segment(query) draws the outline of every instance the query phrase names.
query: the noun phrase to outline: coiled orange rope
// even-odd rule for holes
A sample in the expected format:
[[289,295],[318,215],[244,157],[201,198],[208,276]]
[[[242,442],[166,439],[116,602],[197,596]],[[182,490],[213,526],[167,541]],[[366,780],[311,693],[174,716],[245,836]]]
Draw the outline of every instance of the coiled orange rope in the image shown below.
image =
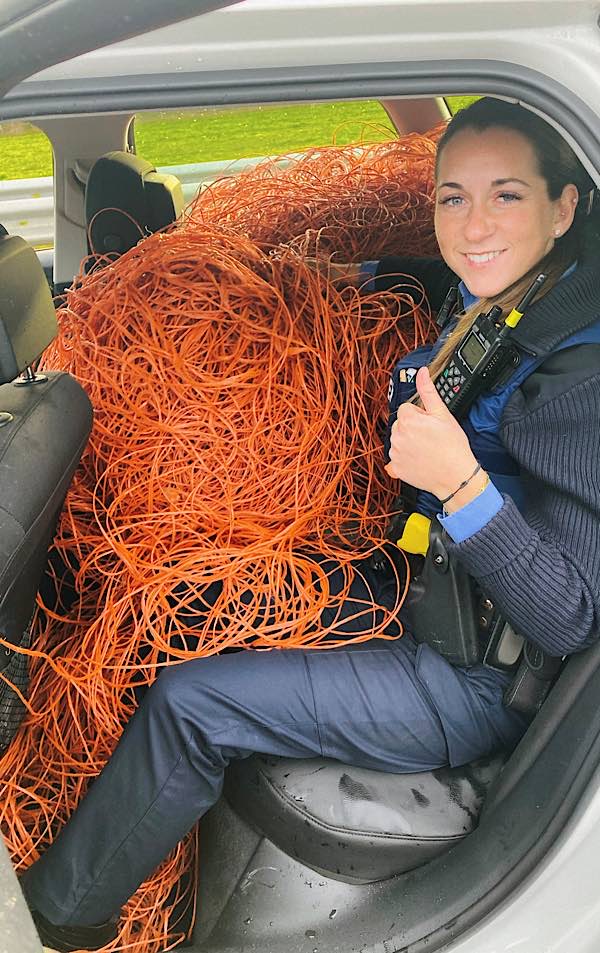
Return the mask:
[[380,258],[385,254],[436,255],[438,251],[432,224],[432,203],[436,142],[446,126],[441,124],[425,136],[409,134],[391,142],[359,148],[309,150],[299,158],[267,161],[236,176],[222,179],[200,192],[188,211],[192,221],[232,226],[258,243],[278,244],[300,239],[304,255],[335,255],[337,260],[349,262]]
[[[389,370],[400,355],[429,339],[430,316],[400,294],[359,295],[354,289],[338,290],[310,269],[301,255],[335,247],[346,260],[397,250],[425,253],[434,249],[430,206],[433,148],[429,138],[412,136],[360,154],[353,150],[323,150],[281,171],[269,163],[233,181],[223,180],[201,194],[180,226],[148,238],[114,264],[80,279],[60,315],[61,336],[45,356],[45,366],[68,370],[86,387],[96,411],[92,437],[67,499],[55,544],[67,564],[75,553],[78,598],[69,611],[40,606],[31,654],[31,686],[27,720],[0,762],[4,798],[0,812],[2,830],[18,867],[28,866],[57,833],[111,753],[135,705],[134,686],[153,681],[160,665],[232,647],[331,646],[336,638],[314,626],[327,599],[327,579],[308,557],[316,551],[335,556],[344,567],[380,542],[395,489],[382,470],[381,443]],[[176,849],[126,905],[120,937],[108,949],[152,953],[172,948],[183,936],[174,918],[195,902],[195,833]],[[205,622],[201,629],[186,629],[181,614],[205,593]],[[220,583],[221,595],[206,597],[210,584]],[[172,645],[173,631],[183,640]]]

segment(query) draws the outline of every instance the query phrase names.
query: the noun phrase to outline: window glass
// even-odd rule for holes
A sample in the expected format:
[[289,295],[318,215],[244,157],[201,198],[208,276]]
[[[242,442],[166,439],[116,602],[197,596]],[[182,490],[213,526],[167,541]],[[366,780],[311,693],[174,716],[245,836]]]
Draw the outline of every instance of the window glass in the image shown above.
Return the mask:
[[345,145],[357,141],[384,141],[394,135],[393,127],[383,107],[377,102],[298,104],[276,106],[258,106],[178,112],[154,113],[137,116],[135,122],[136,151],[157,166],[198,163],[299,152],[311,147],[334,144]]
[[18,121],[0,122],[0,181],[15,180],[52,176],[53,172],[52,148],[49,140],[44,133],[31,124]]
[[[388,140],[397,134],[392,118],[379,100],[347,102],[272,105],[145,113],[135,117],[134,131],[136,151],[158,167],[277,155],[303,151],[309,148],[335,144],[341,146],[359,142],[375,142]],[[452,114],[478,97],[448,97],[446,101]]]
[[445,100],[450,112],[454,115],[458,110],[466,107],[481,97],[479,96],[453,96],[451,97],[446,97]]
[[53,245],[54,226],[52,212],[53,190],[52,180],[53,170],[53,156],[51,144],[47,136],[32,124],[17,121],[0,123],[0,222],[9,233],[19,235],[37,249],[49,248]]

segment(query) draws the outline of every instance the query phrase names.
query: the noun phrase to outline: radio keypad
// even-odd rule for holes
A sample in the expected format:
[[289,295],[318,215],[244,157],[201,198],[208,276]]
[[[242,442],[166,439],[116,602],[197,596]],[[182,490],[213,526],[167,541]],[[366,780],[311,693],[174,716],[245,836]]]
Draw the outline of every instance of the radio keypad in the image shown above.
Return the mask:
[[446,404],[449,404],[455,395],[459,393],[466,379],[456,364],[452,363],[443,372],[436,382],[436,387],[440,395]]

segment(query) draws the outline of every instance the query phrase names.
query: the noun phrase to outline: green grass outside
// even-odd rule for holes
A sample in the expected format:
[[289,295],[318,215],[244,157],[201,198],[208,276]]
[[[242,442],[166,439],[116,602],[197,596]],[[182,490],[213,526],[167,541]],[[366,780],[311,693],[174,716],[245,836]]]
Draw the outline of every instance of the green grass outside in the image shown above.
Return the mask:
[[[137,152],[157,166],[178,165],[301,151],[309,147],[334,144],[342,145],[359,141],[384,141],[393,135],[392,127],[383,107],[377,102],[353,102],[345,103],[247,107],[224,110],[206,109],[193,113],[160,113],[141,116],[135,121],[135,138]],[[25,124],[7,124],[0,125],[0,180],[22,179],[52,175],[52,151],[46,135]],[[448,101],[453,112],[465,105],[475,97],[455,97]]]
[[[393,137],[393,128],[383,108],[376,102],[244,107],[227,111],[203,110],[192,118],[188,115],[168,116],[160,120],[144,117],[135,120],[136,150],[155,165],[169,165],[226,160],[241,157],[274,155],[302,151],[308,147],[333,144],[344,145],[357,141],[384,141]],[[156,135],[160,128],[160,140]]]

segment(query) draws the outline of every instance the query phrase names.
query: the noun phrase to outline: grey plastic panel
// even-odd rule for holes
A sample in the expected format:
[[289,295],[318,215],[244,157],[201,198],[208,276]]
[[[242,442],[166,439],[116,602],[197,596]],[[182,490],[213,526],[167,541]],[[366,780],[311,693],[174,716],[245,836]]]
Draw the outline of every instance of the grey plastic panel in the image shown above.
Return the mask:
[[482,59],[391,63],[376,63],[244,70],[98,78],[91,80],[40,82],[32,81],[15,88],[0,104],[0,120],[46,116],[159,109],[243,104],[379,98],[395,96],[438,95],[442,89],[445,95],[487,93],[520,100],[539,110],[575,139],[590,163],[600,167],[600,121],[594,110],[564,86],[536,70],[500,61]]
[[[195,935],[191,953],[313,953],[359,953],[368,935],[361,921],[368,913],[372,898],[380,891],[380,885],[354,885],[328,879],[323,875],[306,867],[264,838],[259,844],[229,895],[227,903],[211,934],[202,941]],[[201,878],[208,879],[213,871],[201,867]]]
[[42,953],[42,947],[24,900],[4,842],[0,838],[0,953]]
[[0,7],[0,95],[23,79],[47,67],[91,50],[212,10],[231,5],[231,0],[114,0],[4,0]]

